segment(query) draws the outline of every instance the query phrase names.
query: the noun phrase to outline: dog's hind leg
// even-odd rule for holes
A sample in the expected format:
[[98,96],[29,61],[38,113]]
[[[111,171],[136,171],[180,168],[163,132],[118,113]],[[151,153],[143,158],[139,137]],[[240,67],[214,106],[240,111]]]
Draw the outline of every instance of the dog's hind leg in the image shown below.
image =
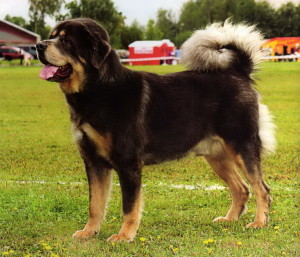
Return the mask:
[[256,197],[256,204],[257,208],[254,222],[247,225],[247,227],[260,228],[266,226],[269,220],[268,214],[270,205],[272,200],[270,196],[270,189],[263,179],[263,175],[260,166],[260,160],[259,147],[255,147],[254,144],[249,144],[245,146],[238,159],[238,164],[240,168],[244,173],[251,186],[252,187]]
[[105,217],[106,207],[110,194],[112,182],[112,170],[108,168],[99,166],[96,168],[86,162],[85,164],[89,183],[89,193],[90,197],[89,210],[89,218],[87,223],[83,230],[76,231],[73,235],[73,238],[82,239],[88,238],[95,235],[99,233],[100,227],[103,222]]
[[232,198],[232,203],[231,207],[225,217],[219,217],[214,219],[214,221],[233,221],[237,220],[242,213],[246,210],[246,203],[250,195],[248,186],[237,171],[237,167],[234,154],[230,150],[227,146],[223,145],[222,147],[222,151],[218,151],[217,153],[213,153],[213,152],[209,155],[205,156],[205,158],[210,165],[218,176],[226,182],[230,190]]
[[122,194],[123,214],[123,223],[119,233],[111,236],[107,241],[114,242],[129,242],[133,241],[140,223],[142,213],[143,201],[141,185],[141,170],[142,166],[139,162],[135,162],[132,164],[128,165],[124,168],[117,170],[119,176]]

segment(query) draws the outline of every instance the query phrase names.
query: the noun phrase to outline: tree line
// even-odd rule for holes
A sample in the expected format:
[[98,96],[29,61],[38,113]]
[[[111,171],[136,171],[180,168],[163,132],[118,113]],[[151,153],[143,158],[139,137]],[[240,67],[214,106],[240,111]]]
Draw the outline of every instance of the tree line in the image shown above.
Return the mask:
[[[5,19],[28,29],[41,35],[42,39],[47,38],[51,29],[45,22],[46,16],[53,18],[57,21],[61,21],[69,18],[88,17],[94,19],[104,26],[109,33],[112,45],[116,48],[121,48],[126,49],[131,42],[138,40],[151,40],[170,39],[175,45],[179,46],[197,29],[205,27],[208,23],[225,21],[229,17],[234,22],[246,22],[250,24],[254,24],[264,33],[266,38],[296,36],[300,36],[300,4],[296,5],[291,2],[282,5],[277,9],[273,8],[267,1],[243,0],[189,0],[182,5],[179,16],[175,14],[172,10],[162,9],[158,9],[155,19],[150,19],[146,26],[142,26],[138,21],[134,21],[129,25],[124,24],[126,17],[120,12],[116,8],[112,0],[74,0],[68,3],[63,0],[29,0],[30,7],[29,12],[30,21],[26,21],[23,17],[13,17],[6,15]],[[62,14],[62,9],[67,12]]]

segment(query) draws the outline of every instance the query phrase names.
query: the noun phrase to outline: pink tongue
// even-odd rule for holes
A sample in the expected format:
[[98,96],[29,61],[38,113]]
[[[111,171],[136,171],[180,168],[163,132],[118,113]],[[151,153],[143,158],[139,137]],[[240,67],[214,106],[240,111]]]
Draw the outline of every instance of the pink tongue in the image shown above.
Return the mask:
[[46,80],[53,77],[59,68],[59,67],[54,66],[50,65],[45,65],[41,71],[39,76],[41,76],[39,77]]

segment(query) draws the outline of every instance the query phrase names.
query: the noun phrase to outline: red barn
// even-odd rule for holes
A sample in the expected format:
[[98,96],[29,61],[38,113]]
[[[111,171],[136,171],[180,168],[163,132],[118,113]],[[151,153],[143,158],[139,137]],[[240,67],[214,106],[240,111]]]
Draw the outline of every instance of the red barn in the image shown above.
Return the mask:
[[[158,57],[166,57],[171,56],[171,53],[174,52],[174,45],[170,40],[166,39],[165,40],[155,41],[136,41],[130,44],[129,47],[129,51],[130,53],[129,58],[132,59],[153,58]],[[149,60],[147,61],[135,61],[131,63],[134,65],[159,65],[161,64],[161,60]]]
[[40,41],[40,36],[37,34],[23,28],[15,24],[5,20],[0,20],[0,45],[9,45],[24,44],[28,45],[35,44],[39,41]]

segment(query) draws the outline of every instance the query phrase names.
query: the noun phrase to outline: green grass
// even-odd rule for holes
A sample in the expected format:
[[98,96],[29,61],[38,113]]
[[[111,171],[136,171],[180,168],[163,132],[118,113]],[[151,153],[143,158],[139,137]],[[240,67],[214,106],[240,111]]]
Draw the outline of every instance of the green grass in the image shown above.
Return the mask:
[[[265,159],[263,163],[265,177],[272,190],[273,203],[271,210],[271,221],[268,227],[260,230],[246,229],[245,225],[253,220],[255,212],[255,197],[250,199],[248,212],[237,222],[230,224],[216,224],[211,221],[214,217],[225,215],[231,203],[229,189],[207,191],[200,186],[193,190],[174,188],[170,185],[224,185],[212,172],[209,166],[200,158],[189,156],[180,161],[175,161],[144,168],[143,177],[145,205],[142,222],[134,243],[111,244],[105,241],[108,237],[119,230],[122,221],[121,214],[120,188],[115,184],[106,220],[99,235],[89,240],[79,241],[71,238],[72,233],[85,225],[88,211],[88,189],[82,164],[70,134],[68,109],[63,96],[55,84],[38,79],[39,67],[0,67],[0,228],[0,255],[19,256],[86,256],[257,256],[295,256],[299,255],[299,215],[299,179],[300,83],[300,63],[264,63],[258,77],[258,89],[263,96],[263,100],[274,114],[277,127],[278,149],[275,154]],[[161,74],[181,70],[181,66],[131,67],[140,70],[153,71]],[[21,183],[17,181],[44,181],[48,183]],[[113,183],[117,183],[116,175]]]
[[[20,64],[20,59],[14,59],[9,61],[4,59],[0,59],[0,65],[3,66],[19,66]],[[40,61],[36,59],[34,59],[30,61],[31,65],[40,65]],[[24,61],[23,62],[24,64]]]

